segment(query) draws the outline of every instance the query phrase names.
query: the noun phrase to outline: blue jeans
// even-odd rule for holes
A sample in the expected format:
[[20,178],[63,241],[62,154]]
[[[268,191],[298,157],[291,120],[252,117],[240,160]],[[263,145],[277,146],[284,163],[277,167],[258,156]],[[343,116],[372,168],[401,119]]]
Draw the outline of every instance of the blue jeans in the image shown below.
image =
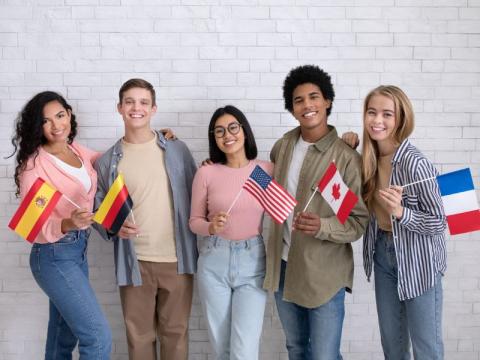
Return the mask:
[[435,286],[416,298],[400,301],[398,291],[398,269],[394,244],[391,233],[378,230],[374,258],[375,291],[382,346],[386,360],[410,360],[410,339],[413,347],[414,358],[421,360],[440,360],[444,357],[441,320],[442,314],[442,292],[441,275],[437,277]]
[[33,244],[30,256],[30,267],[36,282],[49,298],[49,318],[45,360],[72,360],[72,352],[79,341],[80,360],[106,360],[110,358],[111,346],[111,335],[109,325],[98,303],[88,279],[88,265],[86,255],[89,230],[70,231],[57,242],[49,244]]
[[282,260],[279,290],[274,294],[278,312],[286,337],[286,344],[289,360],[339,360],[343,359],[340,353],[340,347],[343,323],[345,311],[344,310],[345,288],[340,289],[327,303],[315,308],[306,308],[290,302],[283,300],[283,294],[286,264],[288,263]]
[[200,247],[200,255],[198,261],[198,271],[197,276],[199,293],[208,327],[210,340],[213,346],[216,360],[257,360],[259,353],[259,345],[262,329],[267,293],[262,287],[265,274],[265,249],[263,240],[261,236],[241,241],[232,241],[223,239],[217,236],[210,236]]

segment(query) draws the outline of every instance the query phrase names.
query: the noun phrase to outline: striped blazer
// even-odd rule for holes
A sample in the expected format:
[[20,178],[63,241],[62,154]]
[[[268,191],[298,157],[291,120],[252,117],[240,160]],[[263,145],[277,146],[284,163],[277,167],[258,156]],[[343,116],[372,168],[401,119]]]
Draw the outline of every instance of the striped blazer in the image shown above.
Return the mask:
[[[417,297],[434,286],[438,274],[444,274],[446,267],[446,248],[444,232],[446,227],[444,211],[437,182],[435,179],[405,187],[402,196],[403,215],[400,219],[392,218],[392,230],[398,268],[398,294],[401,301]],[[392,173],[390,179],[390,185],[403,185],[438,175],[438,172],[428,159],[406,139],[399,147],[392,158]],[[374,250],[378,227],[375,217],[372,213],[364,236],[363,247],[364,268],[369,282],[372,272]]]

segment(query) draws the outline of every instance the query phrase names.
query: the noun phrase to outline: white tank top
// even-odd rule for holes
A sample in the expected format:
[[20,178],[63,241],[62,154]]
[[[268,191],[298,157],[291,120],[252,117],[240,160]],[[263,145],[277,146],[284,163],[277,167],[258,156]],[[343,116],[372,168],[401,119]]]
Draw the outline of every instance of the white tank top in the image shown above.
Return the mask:
[[54,160],[57,165],[68,174],[78,179],[88,193],[90,189],[92,184],[92,183],[87,171],[83,163],[79,157],[79,159],[82,164],[80,168],[75,167],[70,165],[51,154],[49,154]]

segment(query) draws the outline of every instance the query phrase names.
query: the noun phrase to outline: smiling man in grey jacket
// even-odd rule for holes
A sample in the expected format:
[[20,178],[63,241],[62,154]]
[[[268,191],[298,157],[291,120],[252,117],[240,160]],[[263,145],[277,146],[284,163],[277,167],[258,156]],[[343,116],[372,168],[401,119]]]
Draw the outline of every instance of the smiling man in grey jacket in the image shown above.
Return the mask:
[[117,234],[112,234],[97,226],[98,230],[105,239],[113,239],[116,271],[127,334],[129,356],[130,360],[157,360],[156,351],[157,337],[160,341],[160,354],[162,359],[186,360],[188,352],[188,324],[193,294],[193,274],[196,270],[197,258],[196,237],[189,229],[191,187],[196,168],[192,155],[184,143],[178,140],[167,142],[161,132],[153,131],[150,125],[151,118],[156,113],[155,90],[150,83],[141,79],[130,79],[120,87],[117,109],[124,121],[125,135],[98,160],[95,167],[98,173],[98,188],[95,201],[95,209],[99,206],[118,174],[122,172],[133,203],[133,215],[126,220]]

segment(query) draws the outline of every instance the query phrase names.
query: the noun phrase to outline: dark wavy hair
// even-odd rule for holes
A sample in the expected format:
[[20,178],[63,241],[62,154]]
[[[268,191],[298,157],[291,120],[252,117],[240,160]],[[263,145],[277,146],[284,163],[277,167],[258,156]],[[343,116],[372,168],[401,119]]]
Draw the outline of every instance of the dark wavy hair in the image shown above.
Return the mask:
[[330,75],[315,65],[302,65],[291,70],[284,81],[283,90],[284,106],[289,112],[293,112],[293,93],[296,87],[308,83],[318,86],[322,93],[324,99],[331,101],[332,105],[327,110],[327,117],[331,113],[333,102],[335,95]]
[[226,114],[232,115],[240,124],[244,132],[245,140],[244,146],[247,159],[251,160],[256,158],[258,153],[254,135],[246,116],[237,108],[231,105],[227,105],[227,106],[219,108],[213,114],[208,128],[209,150],[209,154],[210,160],[214,163],[220,163],[225,164],[227,160],[224,152],[220,150],[216,142],[215,136],[213,132],[216,122],[220,117]]
[[29,157],[33,155],[36,157],[38,154],[38,148],[48,142],[43,133],[44,116],[43,112],[45,105],[53,101],[57,101],[67,110],[71,112],[71,130],[67,142],[71,144],[77,133],[77,123],[71,107],[61,95],[55,92],[50,91],[47,91],[36,94],[31,100],[29,100],[17,117],[15,124],[15,133],[11,140],[14,150],[10,157],[16,154],[16,164],[14,178],[17,189],[16,196],[19,197],[20,188],[19,177],[22,171],[24,171]]

